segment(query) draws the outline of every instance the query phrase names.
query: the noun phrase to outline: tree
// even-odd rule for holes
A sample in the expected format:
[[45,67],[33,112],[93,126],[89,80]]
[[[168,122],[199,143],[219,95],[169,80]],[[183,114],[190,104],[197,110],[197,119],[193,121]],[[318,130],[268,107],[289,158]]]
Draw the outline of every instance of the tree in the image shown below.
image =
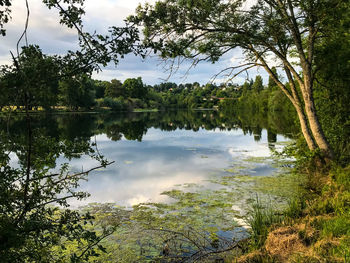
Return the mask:
[[[27,47],[24,47],[16,63],[9,67],[2,67],[2,82],[5,88],[13,95],[12,102],[20,106],[25,106],[27,100],[29,108],[41,106],[46,109],[48,109],[52,106],[56,105],[58,98],[58,79],[60,68],[60,62],[57,56],[48,56],[42,53],[41,49],[37,46],[31,45]],[[9,93],[1,93],[0,96],[5,96],[4,100],[10,102]],[[21,70],[16,69],[19,63],[21,66]]]
[[122,82],[121,81],[116,79],[112,79],[110,83],[106,86],[105,95],[106,97],[115,98],[125,95],[125,93],[122,86]]
[[248,93],[250,91],[251,91],[253,83],[254,83],[252,79],[248,82],[249,81],[245,81],[243,85],[242,86],[242,92],[244,95]]
[[317,64],[320,65],[315,77],[316,81],[315,95],[316,105],[320,116],[320,120],[324,128],[327,137],[331,143],[337,155],[337,159],[343,164],[348,165],[350,158],[350,144],[349,140],[350,134],[350,91],[349,87],[350,79],[350,36],[349,32],[350,24],[350,4],[343,3],[340,9],[336,8],[331,10],[329,16],[323,22],[323,31],[328,37],[321,40],[315,48],[315,59]]
[[[186,0],[166,0],[157,2],[154,6],[147,4],[143,7],[139,5],[136,15],[129,17],[129,21],[144,26],[144,44],[158,52],[161,57],[174,59],[181,58],[191,59],[195,65],[201,60],[215,62],[224,54],[235,48],[241,48],[246,55],[247,63],[239,66],[234,66],[226,69],[234,72],[233,77],[253,67],[263,67],[276,84],[290,100],[297,112],[302,132],[310,150],[320,149],[329,158],[333,158],[333,152],[325,136],[316,111],[313,94],[315,81],[315,74],[318,68],[315,62],[315,47],[321,38],[328,38],[323,33],[323,21],[334,9],[341,10],[343,1],[339,0],[324,1],[306,0],[293,1],[289,0],[260,0],[251,5],[251,2],[236,0],[229,1],[211,0],[198,1]],[[277,61],[279,70],[283,70],[289,82],[289,88],[283,83],[281,77],[273,72],[273,66]]]
[[125,80],[123,84],[123,89],[124,89],[127,96],[133,98],[142,98],[147,95],[147,90],[145,86],[142,81],[141,77],[137,77],[139,78],[130,78]]
[[77,111],[80,107],[88,109],[95,105],[94,98],[95,98],[94,83],[87,74],[83,74],[72,78],[65,78],[61,80],[59,84],[60,92],[60,100],[61,104],[70,108]]
[[0,6],[5,8],[0,10],[0,33],[3,37],[6,33],[6,29],[4,27],[5,24],[8,23],[11,18],[10,14],[11,12],[10,5],[11,7],[11,0],[0,0]]
[[6,80],[2,77],[0,77],[0,113],[5,106],[14,105],[14,102],[13,97],[11,93],[8,88],[8,81]]
[[[96,151],[95,147],[90,142],[91,135],[76,137],[68,140],[63,134],[51,134],[50,130],[56,123],[51,121],[46,115],[34,115],[29,120],[24,116],[20,116],[17,120],[1,118],[0,123],[0,172],[1,176],[0,183],[0,254],[1,262],[60,262],[60,255],[56,255],[51,249],[56,246],[65,246],[64,240],[77,240],[81,252],[71,255],[71,262],[86,262],[88,256],[100,250],[94,244],[106,234],[110,233],[112,229],[107,229],[102,236],[84,227],[84,223],[91,222],[93,218],[89,214],[68,209],[68,198],[85,198],[87,194],[76,189],[81,179],[86,178],[87,171],[71,171],[67,162],[56,168],[56,160],[61,156],[67,159],[76,158],[82,155],[88,155],[101,161],[101,168],[107,164]],[[18,161],[10,158],[10,154],[17,157]],[[68,129],[69,125],[65,125],[63,129]]]
[[[271,76],[270,75],[268,81],[268,85],[267,87],[270,92],[275,91],[273,90],[278,89],[278,87],[275,82]],[[272,67],[271,70],[273,73],[273,74],[277,76],[277,71],[276,67]]]
[[110,82],[106,81],[94,80],[95,92],[95,98],[97,99],[104,98],[105,96],[105,92],[107,87],[109,83]]
[[253,90],[258,93],[259,93],[264,89],[262,77],[259,75],[257,75],[254,82],[252,86],[252,90]]

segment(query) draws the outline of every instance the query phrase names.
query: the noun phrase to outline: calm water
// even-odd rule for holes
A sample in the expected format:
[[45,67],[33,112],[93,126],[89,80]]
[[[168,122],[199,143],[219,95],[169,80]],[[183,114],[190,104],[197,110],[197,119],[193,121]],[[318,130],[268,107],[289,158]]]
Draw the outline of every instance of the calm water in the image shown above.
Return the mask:
[[[296,131],[293,127],[293,121],[275,116],[239,116],[227,115],[214,111],[173,111],[169,112],[94,114],[32,114],[31,121],[33,138],[32,151],[32,170],[41,171],[45,168],[50,172],[59,169],[64,163],[68,163],[72,172],[78,172],[96,167],[99,163],[92,158],[91,145],[96,143],[95,153],[100,152],[107,160],[116,162],[103,169],[96,170],[89,174],[86,181],[81,181],[78,189],[90,193],[89,197],[81,201],[73,200],[69,201],[73,208],[82,207],[83,210],[96,211],[101,208],[113,214],[112,222],[121,220],[117,231],[104,241],[108,251],[113,251],[107,261],[114,262],[137,262],[142,258],[146,261],[161,255],[165,243],[169,242],[173,254],[179,257],[187,257],[198,252],[220,248],[226,249],[236,241],[249,236],[247,220],[252,204],[256,203],[257,198],[267,204],[280,208],[294,191],[293,183],[297,183],[284,167],[288,162],[270,157],[273,151],[282,149]],[[0,118],[1,147],[10,153],[10,160],[13,166],[18,167],[26,164],[28,141],[27,123],[23,115],[13,114],[11,118]],[[110,224],[108,213],[102,224]],[[198,247],[196,241],[203,245]],[[163,232],[164,228],[171,232]]]
[[[109,160],[116,162],[106,168],[95,171],[90,174],[87,181],[81,183],[79,190],[87,191],[92,195],[84,201],[72,201],[72,206],[77,206],[95,202],[103,203],[110,202],[125,206],[130,206],[143,202],[156,202],[167,201],[168,197],[160,194],[182,184],[196,184],[211,188],[216,186],[208,181],[212,176],[224,174],[228,170],[243,164],[248,159],[252,157],[267,157],[271,155],[271,150],[280,147],[278,143],[288,141],[291,136],[293,125],[282,119],[276,119],[259,116],[227,116],[214,111],[175,111],[173,112],[161,112],[118,114],[77,114],[39,115],[33,116],[33,126],[45,137],[54,138],[55,143],[64,142],[85,142],[96,141],[99,152]],[[89,169],[99,164],[87,156],[79,158],[65,158],[57,152],[56,164],[60,164],[68,160],[74,170]],[[9,125],[19,146],[25,130],[25,121],[19,116],[15,116]],[[267,163],[259,163],[244,172],[257,176],[272,174],[274,169]],[[51,150],[43,147],[40,152],[44,156]],[[17,162],[18,158],[13,154],[13,163]]]
[[[198,184],[207,187],[216,187],[208,181],[213,175],[223,174],[225,170],[252,157],[268,157],[279,142],[284,142],[288,140],[286,136],[281,134],[273,127],[264,126],[263,120],[258,121],[254,124],[240,122],[239,119],[221,115],[216,112],[204,111],[202,112],[138,113],[122,115],[118,114],[106,116],[81,116],[84,122],[88,118],[94,119],[94,125],[105,126],[94,131],[91,140],[96,140],[100,152],[109,160],[116,162],[105,169],[101,169],[90,174],[87,182],[82,182],[80,189],[88,192],[92,195],[84,201],[72,202],[74,206],[87,204],[93,202],[103,203],[110,202],[125,206],[130,206],[144,202],[157,202],[168,201],[169,197],[160,194],[171,189],[178,185],[189,184]],[[71,161],[74,170],[93,168],[97,163],[85,157]],[[258,164],[247,173],[258,176],[271,174],[274,169],[267,164]],[[82,122],[77,121],[77,125]]]
[[[175,185],[186,183],[206,184],[206,180],[214,173],[230,166],[234,162],[247,157],[263,157],[271,155],[268,146],[266,130],[262,131],[261,141],[255,141],[253,135],[244,134],[242,130],[220,131],[219,129],[207,130],[201,128],[197,131],[177,129],[173,131],[165,131],[155,128],[149,128],[140,141],[127,140],[124,135],[119,141],[111,141],[105,133],[95,137],[100,151],[109,160],[117,161],[105,169],[90,174],[89,181],[81,184],[81,189],[90,193],[91,197],[84,201],[85,203],[94,202],[114,202],[124,205],[132,205],[143,202],[155,202],[164,201],[164,196],[160,195],[163,191],[172,189]],[[73,166],[77,169],[81,167],[90,168],[94,167],[94,162],[89,163],[85,158],[73,162]],[[277,141],[285,141],[284,136],[277,136]],[[261,172],[269,171],[268,167],[262,167]]]

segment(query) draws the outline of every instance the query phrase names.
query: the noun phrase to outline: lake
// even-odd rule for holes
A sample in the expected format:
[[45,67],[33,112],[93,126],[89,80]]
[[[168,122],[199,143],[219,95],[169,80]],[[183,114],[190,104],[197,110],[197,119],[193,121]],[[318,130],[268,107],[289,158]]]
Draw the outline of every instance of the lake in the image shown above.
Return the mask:
[[[99,152],[109,161],[116,161],[112,165],[91,173],[87,182],[82,182],[79,190],[86,191],[92,195],[85,200],[71,203],[75,206],[96,202],[102,203],[111,202],[126,206],[130,206],[144,202],[159,202],[166,201],[167,197],[159,194],[181,184],[197,184],[209,187],[213,187],[209,180],[214,175],[223,174],[234,167],[247,165],[247,160],[251,164],[251,158],[269,158],[275,149],[281,148],[297,131],[293,124],[260,116],[227,116],[222,113],[209,111],[182,111],[98,114],[94,113],[76,114],[71,113],[46,115],[40,114],[33,116],[34,126],[39,128],[49,137],[54,137],[59,141],[96,141]],[[91,169],[99,163],[84,155],[79,158],[68,159],[61,157],[57,159],[57,164],[69,162],[73,170]],[[259,162],[252,168],[244,171],[254,176],[271,175],[276,169],[270,166],[268,162],[264,163]],[[20,126],[25,126],[25,122],[21,116],[16,116],[10,124],[14,139],[23,137],[20,133],[26,130]],[[18,161],[15,157],[13,162]]]
[[[119,220],[119,230],[107,241],[107,247],[119,253],[114,258],[120,258],[128,254],[132,259],[144,255],[148,258],[156,258],[164,243],[164,229],[169,229],[167,235],[179,232],[191,236],[187,241],[181,240],[186,243],[176,254],[183,256],[194,251],[193,238],[207,240],[203,248],[203,252],[212,245],[210,240],[220,239],[222,249],[227,247],[233,240],[246,236],[247,220],[251,207],[258,201],[281,209],[296,192],[299,179],[290,172],[293,160],[277,157],[272,153],[281,151],[293,138],[298,131],[293,121],[280,115],[226,115],[221,112],[210,110],[200,111],[180,111],[125,113],[83,113],[37,114],[31,115],[34,141],[33,153],[35,164],[53,170],[65,163],[69,163],[71,171],[78,172],[96,167],[99,163],[91,157],[92,153],[88,147],[92,142],[95,154],[102,155],[109,161],[115,161],[111,165],[91,172],[85,180],[81,181],[78,190],[88,192],[90,196],[82,200],[70,200],[71,207],[91,210],[101,216],[100,210],[114,213],[115,217],[104,219],[106,224]],[[23,115],[18,114],[7,119],[1,118],[3,132],[10,131],[9,147],[13,153],[10,155],[13,166],[19,166],[25,159],[24,149],[26,138],[26,123]],[[177,234],[169,239],[179,242]]]
[[[79,204],[86,204],[90,202],[114,202],[121,205],[130,206],[145,202],[159,202],[167,200],[166,196],[160,194],[171,189],[180,184],[197,184],[208,186],[208,180],[212,175],[229,168],[235,164],[240,164],[249,157],[271,157],[271,148],[275,147],[276,143],[289,141],[284,135],[268,134],[273,132],[258,127],[259,133],[245,132],[240,127],[226,128],[224,124],[219,122],[215,127],[205,127],[205,123],[187,127],[185,123],[177,124],[175,120],[170,119],[160,125],[153,125],[143,126],[142,122],[147,122],[147,115],[160,115],[152,113],[147,114],[139,113],[130,118],[121,119],[120,127],[117,123],[113,129],[91,138],[97,141],[99,151],[109,160],[116,162],[102,170],[90,173],[88,182],[81,183],[81,190],[89,192],[91,196]],[[76,170],[91,168],[98,163],[88,161],[84,157],[71,163]],[[255,176],[272,174],[273,168],[266,164],[262,164],[251,171]],[[210,112],[199,113],[195,113],[205,119]],[[117,140],[115,140],[115,133],[118,133]],[[162,124],[167,128],[162,128]]]

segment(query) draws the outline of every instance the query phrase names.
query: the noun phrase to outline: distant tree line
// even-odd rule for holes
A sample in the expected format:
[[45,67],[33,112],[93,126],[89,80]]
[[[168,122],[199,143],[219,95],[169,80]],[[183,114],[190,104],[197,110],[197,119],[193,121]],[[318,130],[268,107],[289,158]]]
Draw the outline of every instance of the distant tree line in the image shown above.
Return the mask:
[[109,109],[113,111],[129,111],[136,108],[143,109],[149,109],[208,108],[219,107],[227,109],[233,108],[246,108],[254,112],[268,109],[282,110],[288,102],[277,89],[271,80],[266,88],[263,84],[261,76],[257,76],[255,80],[246,81],[243,85],[231,84],[219,84],[209,83],[201,86],[198,82],[181,84],[166,82],[152,86],[144,84],[141,77],[127,79],[123,82],[116,79],[109,81],[94,80],[88,73],[65,75],[63,62],[56,56],[45,55],[38,46],[24,47],[20,56],[21,71],[17,71],[16,64],[2,67],[0,78],[0,110],[10,107],[14,109],[24,108],[28,99],[27,107],[31,110],[41,109],[48,110],[58,107],[75,111],[80,109],[89,110],[93,108],[104,109]]

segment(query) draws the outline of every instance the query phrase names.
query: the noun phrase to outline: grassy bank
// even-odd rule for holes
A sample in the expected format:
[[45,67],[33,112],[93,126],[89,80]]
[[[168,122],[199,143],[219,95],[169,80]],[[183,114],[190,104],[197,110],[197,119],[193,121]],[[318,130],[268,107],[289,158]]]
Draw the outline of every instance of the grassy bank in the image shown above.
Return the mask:
[[290,201],[289,206],[283,214],[277,214],[258,203],[254,208],[250,223],[252,230],[252,235],[250,240],[246,243],[244,248],[245,254],[236,260],[236,262],[245,262],[249,263],[258,262],[350,262],[350,167],[343,168],[336,166],[321,170],[313,169],[309,167],[302,170],[308,178],[305,190],[298,198]]

